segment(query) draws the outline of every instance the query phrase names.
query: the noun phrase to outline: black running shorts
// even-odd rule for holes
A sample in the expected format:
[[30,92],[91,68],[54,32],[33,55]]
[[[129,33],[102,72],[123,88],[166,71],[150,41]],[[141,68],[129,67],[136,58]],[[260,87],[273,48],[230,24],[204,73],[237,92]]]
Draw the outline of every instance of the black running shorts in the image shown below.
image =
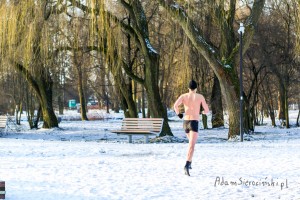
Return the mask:
[[183,125],[183,127],[186,133],[189,133],[191,131],[198,132],[198,120],[184,120]]

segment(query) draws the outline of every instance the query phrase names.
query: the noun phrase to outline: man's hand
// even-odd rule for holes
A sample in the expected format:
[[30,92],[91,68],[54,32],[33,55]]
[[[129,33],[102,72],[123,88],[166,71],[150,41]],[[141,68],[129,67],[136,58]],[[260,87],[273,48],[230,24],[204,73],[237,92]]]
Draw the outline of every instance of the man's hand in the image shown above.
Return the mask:
[[179,116],[178,117],[181,119],[183,118],[183,114],[181,113],[177,115]]

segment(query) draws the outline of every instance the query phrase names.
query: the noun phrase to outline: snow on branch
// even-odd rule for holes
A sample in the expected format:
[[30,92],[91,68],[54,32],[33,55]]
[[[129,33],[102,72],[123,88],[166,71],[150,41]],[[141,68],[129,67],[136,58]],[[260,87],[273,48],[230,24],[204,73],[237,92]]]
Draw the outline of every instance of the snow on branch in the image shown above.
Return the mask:
[[200,35],[198,35],[198,38],[197,36],[199,42],[203,44],[210,52],[214,54],[215,52],[215,51],[212,46],[208,44],[204,38]]
[[153,52],[151,53],[157,54],[157,52],[152,46],[149,40],[147,39],[145,39],[145,42],[148,49],[150,53]]
[[173,8],[181,12],[184,17],[187,18],[187,15],[184,9],[179,5],[175,2],[172,2],[174,3],[170,5],[170,8]]

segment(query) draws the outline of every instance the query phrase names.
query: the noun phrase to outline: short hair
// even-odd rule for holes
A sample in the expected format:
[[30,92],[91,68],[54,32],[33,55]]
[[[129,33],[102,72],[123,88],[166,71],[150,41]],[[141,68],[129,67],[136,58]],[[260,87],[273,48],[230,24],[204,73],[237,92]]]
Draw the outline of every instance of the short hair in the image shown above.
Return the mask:
[[197,88],[197,83],[193,80],[192,79],[189,83],[189,89],[193,90]]

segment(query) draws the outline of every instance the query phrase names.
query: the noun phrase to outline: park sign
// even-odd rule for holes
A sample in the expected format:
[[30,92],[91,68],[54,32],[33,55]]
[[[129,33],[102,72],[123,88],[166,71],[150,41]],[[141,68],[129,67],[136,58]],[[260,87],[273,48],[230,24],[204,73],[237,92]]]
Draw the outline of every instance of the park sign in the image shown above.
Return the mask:
[[76,107],[76,100],[75,99],[71,99],[70,101],[69,99],[69,109],[75,109]]

